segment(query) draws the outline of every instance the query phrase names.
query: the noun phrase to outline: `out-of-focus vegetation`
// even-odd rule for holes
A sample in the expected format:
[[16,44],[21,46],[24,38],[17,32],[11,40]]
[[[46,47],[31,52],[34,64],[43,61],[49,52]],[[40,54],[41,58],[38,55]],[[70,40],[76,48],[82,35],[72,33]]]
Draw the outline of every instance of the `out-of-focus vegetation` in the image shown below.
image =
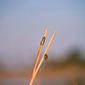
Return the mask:
[[[48,60],[45,61],[45,65],[44,66],[44,62],[41,68],[40,69],[39,73],[40,85],[53,85],[51,84],[56,85],[85,85],[85,59],[84,61],[82,53],[78,50],[73,50],[68,52],[67,53],[67,54],[61,57],[65,57],[64,58],[60,60],[56,58],[57,59],[52,60],[52,58],[50,61],[49,57],[50,55],[48,56]],[[0,77],[1,81],[0,85],[12,85],[9,83],[12,83],[14,85],[24,85],[22,84],[27,85],[28,83],[28,79],[30,78],[30,73],[31,75],[32,68],[27,67],[25,68],[24,69],[24,65],[23,68],[18,67],[20,68],[6,69],[0,69]],[[6,68],[6,67],[2,61],[0,63],[0,68]],[[36,85],[36,82],[34,82],[35,84],[33,85]],[[18,84],[17,82],[16,80],[18,80]],[[8,79],[11,81],[6,80]],[[34,79],[37,80],[37,79],[38,78]],[[11,80],[12,78],[13,82]],[[52,55],[51,57],[53,57]],[[58,57],[57,55],[56,57]],[[25,84],[26,82],[27,84]]]
[[[70,52],[65,56],[67,58],[60,60],[60,61],[56,59],[54,60],[50,60],[47,62],[47,66],[54,66],[52,67],[61,66],[66,66],[73,65],[74,67],[74,65],[78,66],[82,66],[85,67],[85,60],[84,60],[82,55],[80,51],[76,50],[74,50]],[[56,57],[57,57],[57,56],[56,55]]]

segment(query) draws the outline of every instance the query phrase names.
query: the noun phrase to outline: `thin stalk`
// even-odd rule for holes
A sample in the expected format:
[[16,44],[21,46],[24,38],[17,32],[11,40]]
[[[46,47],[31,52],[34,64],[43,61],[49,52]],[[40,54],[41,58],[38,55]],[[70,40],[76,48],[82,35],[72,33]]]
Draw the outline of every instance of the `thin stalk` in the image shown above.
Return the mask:
[[30,81],[31,81],[32,78],[36,69],[39,59],[40,54],[44,44],[46,36],[47,36],[48,27],[46,27],[45,30],[42,40],[40,44],[40,48],[39,48],[35,62],[32,73]]
[[40,68],[40,67],[42,64],[45,58],[45,54],[47,54],[49,48],[53,40],[56,33],[57,32],[54,32],[52,37],[45,51],[43,55],[37,68],[36,69],[36,70],[29,84],[30,85],[32,85],[35,78]]

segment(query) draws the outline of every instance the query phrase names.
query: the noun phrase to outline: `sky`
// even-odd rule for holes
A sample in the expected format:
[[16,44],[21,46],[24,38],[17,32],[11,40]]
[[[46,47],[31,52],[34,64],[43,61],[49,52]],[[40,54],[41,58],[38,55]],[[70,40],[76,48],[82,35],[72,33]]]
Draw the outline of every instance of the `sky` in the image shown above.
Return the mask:
[[[43,51],[41,52],[43,53],[54,31],[55,33],[56,31],[56,35],[52,44],[48,52],[48,55],[56,55],[60,56],[64,54],[70,49],[74,47],[77,47],[82,50],[83,53],[85,53],[85,1],[83,0],[0,0],[0,61],[6,65],[9,66],[20,64],[32,64],[36,57],[40,42],[42,38],[42,36],[45,30],[45,27],[48,26],[48,32],[46,40]],[[49,57],[49,59],[56,58],[58,57]]]

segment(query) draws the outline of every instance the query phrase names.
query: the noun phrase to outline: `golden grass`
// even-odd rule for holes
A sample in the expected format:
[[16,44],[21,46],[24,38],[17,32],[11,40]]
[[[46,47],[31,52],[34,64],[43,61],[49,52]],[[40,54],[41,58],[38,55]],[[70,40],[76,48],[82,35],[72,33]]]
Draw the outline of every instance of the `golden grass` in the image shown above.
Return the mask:
[[[38,67],[33,69],[35,69],[33,72],[29,85],[32,85],[35,78],[43,62],[45,58],[45,54],[46,55],[51,44],[53,40],[56,33],[57,32],[54,32],[50,41],[42,57],[38,66],[36,65]],[[36,63],[36,61],[34,62]]]
[[[40,44],[40,48],[39,48],[35,62],[32,73],[31,77],[30,81],[31,80],[34,74],[39,60],[40,54],[42,50],[43,46],[44,45]],[[48,27],[46,27],[45,30],[43,37],[44,38],[45,36],[45,39],[47,35]],[[42,41],[40,41],[44,43],[43,44],[45,43]]]

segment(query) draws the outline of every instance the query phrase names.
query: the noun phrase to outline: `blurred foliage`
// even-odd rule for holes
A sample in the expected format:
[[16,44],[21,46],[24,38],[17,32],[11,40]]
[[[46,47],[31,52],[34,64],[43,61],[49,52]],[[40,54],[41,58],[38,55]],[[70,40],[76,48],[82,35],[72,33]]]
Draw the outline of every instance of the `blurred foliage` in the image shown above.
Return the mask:
[[82,56],[80,52],[81,51],[75,50],[70,51],[65,57],[67,57],[61,61],[57,60],[57,59],[55,60],[51,60],[47,62],[47,65],[54,66],[63,66],[72,65],[85,66],[85,61]]

